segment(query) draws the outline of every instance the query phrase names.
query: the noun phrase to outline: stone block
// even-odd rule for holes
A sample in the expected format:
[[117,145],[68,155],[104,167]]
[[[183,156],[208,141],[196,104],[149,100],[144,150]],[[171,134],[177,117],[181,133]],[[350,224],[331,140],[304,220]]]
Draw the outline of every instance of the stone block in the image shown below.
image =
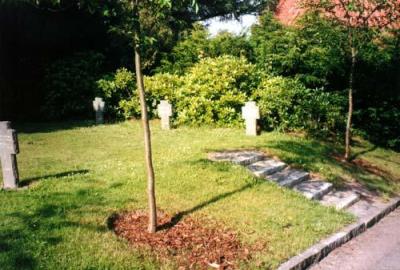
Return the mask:
[[290,168],[286,168],[286,169],[268,176],[267,175],[266,179],[276,182],[280,185],[286,187],[292,187],[304,181],[309,179],[309,173],[299,170]]
[[253,163],[248,166],[248,168],[252,173],[258,177],[263,177],[277,172],[280,171],[286,167],[286,164],[280,161],[279,161],[272,159],[266,159],[268,160],[264,160]]
[[309,180],[311,181],[306,181],[294,186],[294,189],[302,194],[309,199],[313,199],[317,200],[321,198],[332,190],[333,186],[331,183],[319,180]]
[[262,152],[256,151],[228,151],[224,152],[220,152],[210,153],[209,155],[209,159],[215,161],[222,161],[231,162],[235,164],[244,165],[244,166],[261,160],[264,159],[264,155]]
[[320,203],[326,206],[332,206],[339,210],[340,209],[348,208],[350,206],[357,202],[360,198],[358,194],[352,191],[348,190],[349,191],[332,191],[324,196],[323,196]]

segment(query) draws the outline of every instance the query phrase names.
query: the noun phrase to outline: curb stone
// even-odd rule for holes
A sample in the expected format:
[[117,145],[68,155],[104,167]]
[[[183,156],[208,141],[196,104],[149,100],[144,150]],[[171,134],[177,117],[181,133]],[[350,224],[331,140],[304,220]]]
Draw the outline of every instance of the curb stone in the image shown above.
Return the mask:
[[396,197],[373,213],[365,217],[360,219],[356,222],[347,226],[339,232],[332,235],[307,249],[307,250],[283,263],[279,266],[278,270],[301,270],[306,269],[326,257],[330,252],[339,247],[353,238],[359,235],[380,221],[381,219],[400,206],[400,197]]

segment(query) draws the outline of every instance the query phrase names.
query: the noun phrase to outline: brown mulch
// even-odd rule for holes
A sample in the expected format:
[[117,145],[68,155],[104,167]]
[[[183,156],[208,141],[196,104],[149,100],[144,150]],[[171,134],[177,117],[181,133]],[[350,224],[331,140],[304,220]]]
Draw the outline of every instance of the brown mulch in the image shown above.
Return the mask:
[[142,211],[136,211],[134,212],[126,213],[116,216],[113,222],[114,230],[117,235],[126,239],[136,247],[148,248],[160,260],[172,260],[176,262],[180,269],[207,269],[211,268],[220,269],[236,269],[238,261],[245,261],[250,259],[250,254],[257,249],[261,250],[262,246],[258,245],[253,248],[246,247],[240,242],[236,233],[221,226],[207,224],[207,226],[201,225],[203,223],[190,217],[179,217],[178,221],[176,216],[173,217],[163,213],[158,213],[158,220],[159,228],[157,232],[153,234],[147,232],[148,219],[148,215]]

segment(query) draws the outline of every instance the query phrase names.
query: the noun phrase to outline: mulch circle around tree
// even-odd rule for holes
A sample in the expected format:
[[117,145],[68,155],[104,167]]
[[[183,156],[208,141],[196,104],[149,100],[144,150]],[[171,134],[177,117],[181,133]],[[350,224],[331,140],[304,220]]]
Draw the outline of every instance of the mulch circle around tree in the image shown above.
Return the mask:
[[236,269],[238,261],[246,261],[250,259],[250,253],[263,249],[262,245],[258,244],[253,247],[246,247],[239,241],[237,233],[222,226],[212,225],[214,226],[204,226],[201,221],[188,217],[183,217],[178,215],[172,216],[162,213],[158,213],[158,220],[159,228],[157,232],[153,234],[147,232],[148,216],[144,211],[136,211],[117,215],[113,220],[113,229],[117,235],[128,240],[130,244],[136,247],[150,249],[156,256],[160,260],[172,260],[176,262],[180,269],[207,269],[211,268],[222,269]]

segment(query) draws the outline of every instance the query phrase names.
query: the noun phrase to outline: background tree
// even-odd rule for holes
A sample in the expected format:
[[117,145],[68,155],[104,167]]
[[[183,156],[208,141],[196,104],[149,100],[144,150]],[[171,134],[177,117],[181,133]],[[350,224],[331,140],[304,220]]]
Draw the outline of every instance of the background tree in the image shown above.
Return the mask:
[[344,157],[347,161],[350,157],[351,130],[353,111],[353,103],[354,81],[356,69],[356,64],[360,53],[365,49],[365,45],[371,40],[377,42],[382,38],[382,34],[387,30],[400,27],[400,1],[396,0],[306,0],[304,2],[306,8],[310,9],[323,15],[337,23],[345,29],[347,33],[347,47],[351,65],[350,63],[348,82],[348,113],[346,126],[345,145],[345,151]]
[[249,60],[252,59],[252,48],[246,36],[244,35],[237,35],[226,32],[220,32],[215,37],[211,37],[206,27],[199,23],[195,23],[192,29],[183,32],[182,37],[171,51],[163,53],[160,66],[156,68],[155,72],[165,72],[183,75],[191,67],[197,63],[203,58],[208,57],[217,57],[225,55],[229,55],[239,57],[245,57]]
[[[344,72],[343,50],[341,44],[343,39],[343,35],[333,23],[323,19],[315,14],[310,13],[300,19],[295,26],[287,26],[283,25],[274,18],[274,14],[270,12],[265,12],[259,19],[259,24],[255,24],[251,30],[250,42],[254,52],[254,60],[258,67],[269,74],[285,76],[296,77],[308,87],[321,87],[332,89],[337,86],[332,84],[338,81]],[[337,78],[332,79],[333,75]]]

